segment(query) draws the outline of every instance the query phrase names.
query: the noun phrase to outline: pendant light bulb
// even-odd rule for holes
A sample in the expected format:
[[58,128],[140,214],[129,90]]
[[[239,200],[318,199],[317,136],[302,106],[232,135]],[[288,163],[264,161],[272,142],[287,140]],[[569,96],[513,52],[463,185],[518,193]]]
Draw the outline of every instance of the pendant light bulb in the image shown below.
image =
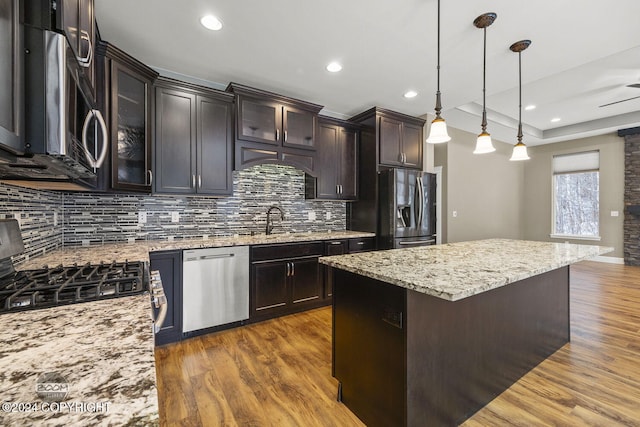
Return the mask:
[[444,143],[449,141],[452,139],[448,134],[447,127],[446,123],[444,119],[440,117],[436,117],[431,123],[430,132],[428,137],[426,141],[432,144]]
[[521,142],[519,142],[514,146],[511,158],[508,160],[512,161],[516,161],[529,160],[530,158],[527,152],[527,148],[525,144]]
[[440,0],[438,0],[437,5],[437,82],[436,103],[435,110],[436,116],[431,125],[429,135],[425,142],[435,144],[448,142],[452,139],[448,134],[446,123],[440,114],[442,109],[441,103],[440,80]]
[[486,110],[486,28],[492,24],[497,17],[497,14],[490,12],[491,13],[486,13],[476,18],[473,23],[477,28],[483,29],[484,38],[483,59],[483,108],[482,115],[481,132],[478,136],[475,149],[473,153],[476,154],[483,154],[493,152],[495,151],[490,135],[486,130],[487,125]]
[[511,45],[509,50],[518,53],[519,73],[519,118],[517,138],[517,143],[514,147],[510,161],[514,161],[529,160],[530,158],[528,155],[526,146],[522,141],[523,136],[522,127],[522,87],[521,56],[521,52],[528,48],[531,43],[531,40],[521,40]]
[[476,147],[473,154],[482,154],[494,152],[495,150],[494,145],[493,147],[490,134],[484,131],[478,135],[476,143]]

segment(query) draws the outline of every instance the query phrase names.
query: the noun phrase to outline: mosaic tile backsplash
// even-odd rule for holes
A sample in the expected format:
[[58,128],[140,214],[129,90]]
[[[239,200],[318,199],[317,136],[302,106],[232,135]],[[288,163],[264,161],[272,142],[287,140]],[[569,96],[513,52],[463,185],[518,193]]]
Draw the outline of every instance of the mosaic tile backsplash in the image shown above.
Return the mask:
[[62,247],[63,241],[63,193],[27,189],[15,186],[0,184],[0,218],[14,218],[18,219],[22,233],[25,250],[23,254],[14,258],[14,262],[18,263],[28,259],[33,256],[42,254]]
[[283,210],[285,218],[281,221],[278,215],[273,215],[275,228],[273,232],[337,231],[346,229],[346,202],[314,201],[304,200],[304,173],[292,167],[276,165],[261,165],[233,173],[234,196],[222,198],[191,196],[85,193],[62,193],[32,190],[0,184],[0,213],[12,218],[14,214],[20,215],[25,245],[30,247],[28,254],[35,253],[39,250],[65,246],[122,242],[142,240],[175,239],[239,234],[264,233],[266,225],[266,211],[271,206],[278,206]]

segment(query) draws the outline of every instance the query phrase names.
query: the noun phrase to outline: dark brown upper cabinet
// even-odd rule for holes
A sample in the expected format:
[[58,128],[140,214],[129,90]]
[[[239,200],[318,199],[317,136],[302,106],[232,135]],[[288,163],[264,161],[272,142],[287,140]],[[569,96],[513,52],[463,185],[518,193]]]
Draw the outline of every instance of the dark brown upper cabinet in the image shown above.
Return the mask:
[[155,177],[154,191],[160,193],[201,194],[218,196],[231,195],[233,191],[232,180],[233,140],[232,135],[233,95],[212,89],[160,77],[156,84],[155,103],[156,107],[155,162]]
[[354,126],[339,120],[321,117],[318,124],[318,143],[317,154],[318,168],[317,179],[306,174],[305,198],[333,200],[357,200],[357,185],[358,131]]
[[263,163],[276,163],[292,165],[315,176],[317,169],[315,151],[317,147],[317,116],[322,106],[241,85],[236,83],[230,83],[226,90],[236,95],[236,123],[235,168],[240,169]]
[[23,151],[24,120],[22,88],[23,57],[22,40],[22,28],[20,21],[19,3],[14,0],[0,0],[0,40],[4,41],[0,45],[0,145],[6,147],[7,151],[17,154]]
[[401,167],[421,170],[423,165],[423,127],[426,120],[375,107],[350,119],[351,121],[365,125],[374,130],[376,136],[375,147],[368,145],[361,150],[376,150],[376,161],[378,166]]
[[56,6],[53,12],[55,16],[55,24],[56,28],[65,34],[70,44],[72,51],[81,67],[85,78],[91,87],[95,89],[96,78],[95,77],[95,55],[97,46],[94,4],[94,0],[57,0]]
[[152,115],[153,83],[158,75],[155,71],[130,56],[109,43],[99,42],[97,50],[98,78],[105,85],[98,92],[98,102],[103,108],[108,126],[111,151],[110,166],[105,165],[98,174],[110,173],[108,181],[111,189],[124,191],[151,192],[153,178],[151,150],[152,140]]

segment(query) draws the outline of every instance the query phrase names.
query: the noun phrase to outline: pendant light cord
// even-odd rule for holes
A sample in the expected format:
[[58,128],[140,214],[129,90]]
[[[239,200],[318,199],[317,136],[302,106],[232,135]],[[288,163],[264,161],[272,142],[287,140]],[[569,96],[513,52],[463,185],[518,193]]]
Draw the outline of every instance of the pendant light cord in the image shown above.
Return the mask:
[[486,120],[486,27],[483,28],[484,33],[484,37],[483,60],[483,114],[481,127],[483,132],[486,132],[487,121]]
[[437,16],[437,70],[437,93],[440,93],[440,38],[440,0],[438,0],[437,7],[438,7]]
[[523,135],[522,132],[522,101],[521,103],[522,97],[522,84],[521,61],[521,51],[518,52],[519,66],[519,120],[518,133],[517,137],[518,139],[518,143],[521,143]]

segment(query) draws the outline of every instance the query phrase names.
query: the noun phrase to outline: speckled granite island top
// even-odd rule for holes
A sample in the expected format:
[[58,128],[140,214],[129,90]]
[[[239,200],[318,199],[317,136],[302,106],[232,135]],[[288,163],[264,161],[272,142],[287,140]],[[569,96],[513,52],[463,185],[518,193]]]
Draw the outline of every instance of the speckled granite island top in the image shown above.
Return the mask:
[[586,259],[613,251],[613,248],[590,245],[584,245],[501,239],[490,239],[449,244],[343,255],[320,258],[320,263],[451,301],[459,300]]
[[178,239],[171,241],[163,240],[81,247],[69,247],[51,252],[23,262],[17,268],[21,270],[40,268],[45,265],[51,266],[79,264],[91,262],[95,263],[103,261],[117,261],[121,262],[127,260],[149,262],[149,252],[171,250],[235,246],[291,243],[324,240],[375,237],[374,233],[354,231],[332,231],[334,232],[294,233],[283,233],[268,235],[214,237],[206,239]]
[[[0,412],[0,426],[24,426],[28,425],[49,426],[114,426],[126,425],[153,426],[159,423],[157,394],[150,311],[149,294],[69,305],[0,315],[0,402],[3,406]],[[39,394],[37,387],[42,374],[55,372],[60,374],[68,386],[67,396],[59,402],[45,402]]]

